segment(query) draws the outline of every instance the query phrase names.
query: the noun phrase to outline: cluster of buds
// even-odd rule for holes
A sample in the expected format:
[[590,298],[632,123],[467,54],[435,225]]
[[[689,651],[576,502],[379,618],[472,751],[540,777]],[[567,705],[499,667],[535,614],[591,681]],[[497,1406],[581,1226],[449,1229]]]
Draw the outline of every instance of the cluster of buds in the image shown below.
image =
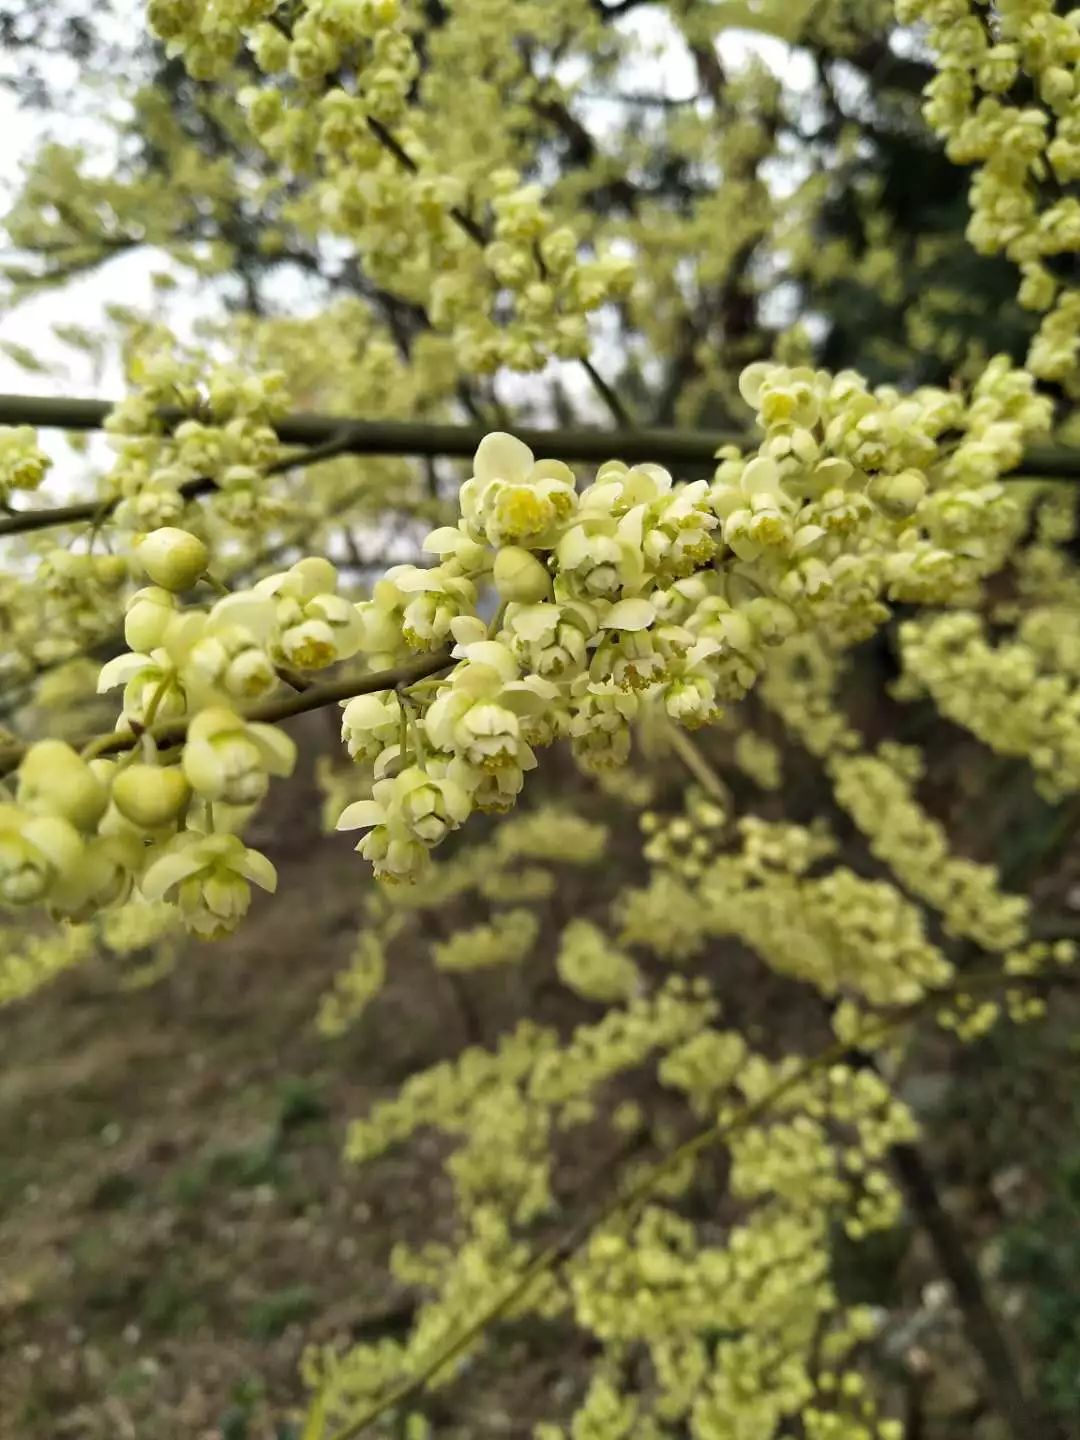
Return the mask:
[[[153,584],[136,591],[128,601],[124,634],[132,649],[101,667],[98,690],[124,686],[121,726],[106,748],[120,753],[114,760],[93,744],[81,755],[63,741],[45,740],[29,747],[18,768],[13,801],[0,806],[0,903],[12,908],[41,903],[58,916],[80,918],[123,903],[136,889],[145,899],[173,901],[188,929],[205,939],[228,933],[249,908],[252,883],[270,891],[276,887],[275,868],[234,833],[265,795],[271,778],[292,773],[296,745],[278,727],[246,720],[237,708],[281,685],[276,665],[286,657],[299,669],[313,669],[354,652],[360,624],[355,607],[336,595],[336,574],[322,561],[312,560],[206,607],[182,605],[181,596],[205,578],[210,553],[201,539],[186,531],[166,527],[143,537],[135,546],[135,558]],[[174,726],[183,744],[159,751],[154,726]]]

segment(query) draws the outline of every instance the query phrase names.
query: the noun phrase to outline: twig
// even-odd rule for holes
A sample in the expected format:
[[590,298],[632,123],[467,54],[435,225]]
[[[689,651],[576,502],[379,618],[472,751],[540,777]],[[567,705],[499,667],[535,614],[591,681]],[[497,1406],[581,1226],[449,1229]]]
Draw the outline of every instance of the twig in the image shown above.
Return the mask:
[[[121,496],[113,498],[39,510],[16,512],[0,520],[0,536],[25,533],[55,526],[87,520],[97,526],[121,504]],[[292,454],[280,457],[267,465],[263,471],[267,475],[281,473],[297,466],[319,463],[349,453],[354,453],[351,432],[338,420],[335,433],[298,455]],[[179,494],[186,499],[193,499],[218,489],[216,480],[209,476],[195,477],[179,487]],[[3,400],[12,397],[0,397],[0,415]]]
[[[346,455],[470,458],[488,431],[484,426],[384,420],[368,421],[331,416],[297,414],[285,418],[275,426],[281,443],[310,446],[305,452],[280,458],[265,468],[268,475]],[[652,462],[670,466],[710,464],[723,446],[750,447],[759,441],[750,431],[684,430],[655,427],[614,431],[591,427],[540,428],[515,426],[514,434],[543,458],[599,462],[618,457],[631,463]],[[76,398],[0,395],[0,424],[26,424],[81,432],[101,429],[113,402]],[[109,514],[120,501],[112,500],[30,511],[0,517],[0,537],[93,519],[101,512]],[[1028,448],[1013,477],[1080,481],[1080,448],[1041,444]],[[216,482],[203,476],[180,488],[189,499],[215,490]],[[165,407],[158,414],[167,426],[188,417],[185,412]]]
[[951,1286],[970,1345],[981,1360],[985,1382],[994,1406],[1006,1424],[1013,1440],[1051,1440],[1053,1433],[1025,1396],[1011,1350],[986,1297],[982,1281],[951,1218],[940,1199],[934,1178],[915,1145],[901,1144],[893,1146],[890,1158],[913,1216],[929,1240],[940,1267]]
[[673,724],[668,724],[665,731],[665,737],[677,757],[692,776],[725,808],[731,804],[731,795],[724,783],[684,730]]
[[[312,685],[279,700],[269,701],[246,712],[245,719],[273,723],[365,694],[409,685],[449,667],[453,662],[447,651],[439,651],[386,671]],[[78,749],[91,748],[94,755],[99,756],[129,750],[138,740],[131,728],[118,728],[112,732],[71,742]],[[173,743],[184,738],[190,717],[182,717],[151,726],[146,731],[158,745]],[[8,774],[17,768],[28,746],[21,745],[0,750],[0,777]]]

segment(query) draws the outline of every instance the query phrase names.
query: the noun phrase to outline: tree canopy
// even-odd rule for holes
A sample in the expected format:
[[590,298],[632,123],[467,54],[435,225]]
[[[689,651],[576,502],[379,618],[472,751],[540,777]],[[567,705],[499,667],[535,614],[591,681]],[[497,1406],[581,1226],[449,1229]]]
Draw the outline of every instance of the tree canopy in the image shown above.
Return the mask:
[[[1080,785],[1080,619],[1073,408],[1080,391],[1080,12],[1048,0],[169,0],[87,7],[69,1],[0,11],[5,88],[33,138],[4,219],[4,355],[37,394],[0,396],[0,902],[13,916],[0,999],[19,1000],[96,948],[116,952],[231,935],[279,873],[250,826],[298,763],[298,716],[327,709],[340,717],[341,753],[318,771],[331,828],[361,832],[357,951],[320,1012],[328,1035],[344,1032],[375,1001],[402,937],[436,906],[455,921],[431,946],[432,966],[447,973],[544,964],[579,1008],[562,1026],[541,1023],[536,996],[501,1039],[418,1073],[350,1129],[348,1159],[367,1162],[430,1126],[452,1137],[453,1228],[391,1262],[423,1297],[406,1337],[309,1352],[306,1440],[344,1440],[384,1423],[427,1434],[432,1393],[461,1383],[500,1326],[529,1322],[592,1348],[590,1376],[515,1435],[733,1440],[899,1440],[906,1432],[878,1366],[884,1312],[848,1299],[838,1278],[843,1252],[897,1226],[905,1205],[926,1227],[955,1292],[1003,1434],[1051,1436],[940,1207],[899,1078],[927,1030],[974,1042],[997,1024],[1039,1020],[1074,959],[1068,925],[1047,920],[1026,887],[1056,865],[1072,834]],[[987,773],[992,754],[1018,776],[1039,837],[1011,860],[979,849],[978,827],[933,796],[954,763]],[[725,945],[754,953],[815,1042],[771,1044],[740,1019],[711,960]],[[616,1184],[581,1202],[560,1187],[560,1144],[576,1132],[612,1147]],[[544,921],[560,866],[595,871],[604,906]],[[597,798],[631,809],[642,843],[628,852]]]

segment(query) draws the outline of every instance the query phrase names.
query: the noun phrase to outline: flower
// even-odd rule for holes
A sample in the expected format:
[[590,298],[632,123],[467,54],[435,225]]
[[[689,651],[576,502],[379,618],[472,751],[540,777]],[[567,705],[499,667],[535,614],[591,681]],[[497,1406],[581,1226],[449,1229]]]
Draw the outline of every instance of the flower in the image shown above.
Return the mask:
[[755,561],[766,549],[785,554],[792,541],[791,513],[795,503],[782,487],[779,468],[774,461],[764,456],[758,456],[743,466],[737,480],[714,483],[711,492],[712,507],[723,524],[723,540],[742,561]]
[[274,597],[278,634],[272,650],[285,662],[302,670],[321,669],[354,655],[360,647],[365,629],[357,606],[336,593],[337,573],[334,566],[320,557],[308,557],[284,572],[269,576],[257,582],[252,593],[260,597]]
[[466,790],[447,775],[439,776],[418,766],[411,766],[393,777],[375,782],[371,800],[352,802],[342,813],[338,821],[337,829],[352,829],[399,825],[430,848],[439,844],[450,830],[458,828],[471,809]]
[[504,432],[495,432],[483,438],[474,457],[474,475],[461,486],[460,497],[462,516],[468,533],[478,540],[485,539],[493,545],[522,544],[535,548],[550,548],[558,525],[572,513],[576,500],[573,472],[562,461],[535,461],[533,453],[523,442]]
[[339,830],[367,828],[371,832],[356,846],[357,850],[373,863],[377,878],[393,881],[412,880],[427,863],[427,850],[440,843],[450,831],[464,822],[472,808],[468,791],[448,775],[411,766],[394,777],[376,781],[371,799],[354,802],[345,808],[336,824]]
[[269,775],[288,776],[295,765],[296,747],[293,741],[275,726],[247,721],[225,708],[211,707],[198,713],[189,724],[182,760],[184,774],[194,790],[207,801],[223,801],[227,804],[245,806],[257,803],[267,792]]
[[490,553],[486,546],[467,534],[462,520],[457,527],[448,526],[438,527],[429,533],[423,542],[422,550],[440,556],[440,565],[451,573],[459,573],[466,576],[475,576],[488,566]]
[[452,575],[448,569],[440,566],[425,570],[411,565],[403,565],[390,570],[385,578],[402,596],[401,634],[410,648],[420,651],[437,649],[451,632],[452,623],[460,616],[475,614],[476,592],[472,581]]
[[106,663],[100,671],[97,686],[98,693],[103,693],[121,684],[125,686],[122,711],[125,719],[146,725],[150,713],[157,721],[183,716],[187,707],[187,695],[181,676],[175,648],[170,644],[153,648],[148,654],[130,653],[118,656]]
[[588,513],[563,533],[556,550],[558,574],[555,590],[557,600],[605,600],[613,602],[632,594],[644,585],[646,568],[642,549],[644,508],[636,507],[620,518],[610,515]]
[[556,687],[534,675],[520,681],[517,665],[509,649],[499,641],[481,641],[455,647],[466,663],[459,665],[424,715],[424,729],[435,749],[453,753],[469,763],[487,769],[509,766],[521,768],[534,757],[522,734],[522,718],[541,713],[558,694]]
[[393,690],[354,697],[343,705],[341,736],[352,759],[358,761],[373,761],[387,746],[395,743],[401,731],[403,715],[399,699]]
[[49,898],[50,892],[58,883],[73,880],[84,857],[84,847],[77,830],[68,820],[55,815],[33,816],[15,804],[0,804],[0,904],[10,907],[17,907],[41,902]]
[[562,680],[580,672],[585,667],[588,643],[597,631],[596,607],[580,602],[557,604],[541,602],[534,604],[509,606],[504,617],[504,631],[514,657],[524,669],[549,680]]
[[35,490],[40,485],[52,461],[38,446],[35,431],[29,426],[0,426],[0,498],[5,498],[12,489]]
[[140,886],[143,896],[152,901],[174,897],[186,929],[203,939],[217,939],[231,932],[250,908],[250,881],[271,894],[277,889],[277,875],[274,867],[264,855],[245,846],[238,836],[227,834],[201,835],[187,830],[166,844],[144,873]]
[[192,645],[185,661],[185,674],[209,689],[216,689],[235,701],[259,700],[278,684],[278,677],[269,652],[276,626],[276,609],[272,599],[255,597],[252,593],[239,592],[219,600],[210,611],[203,634]]

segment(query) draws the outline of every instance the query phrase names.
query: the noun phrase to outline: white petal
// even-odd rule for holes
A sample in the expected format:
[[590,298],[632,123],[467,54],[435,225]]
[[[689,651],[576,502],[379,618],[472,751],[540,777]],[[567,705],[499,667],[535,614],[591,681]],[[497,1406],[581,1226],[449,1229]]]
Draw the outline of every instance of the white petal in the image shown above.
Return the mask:
[[73,866],[83,854],[83,843],[77,831],[68,821],[56,816],[41,816],[26,822],[22,828],[22,834],[25,839],[43,853],[56,870],[63,873]]
[[213,607],[210,613],[212,627],[223,625],[235,626],[243,630],[256,639],[263,640],[272,632],[275,622],[275,607],[272,601],[257,596],[250,592],[240,592],[222,598]]
[[283,777],[290,775],[295,765],[297,749],[294,741],[276,726],[252,722],[247,728],[248,733],[257,744],[268,774]]
[[450,625],[451,633],[459,648],[463,653],[463,647],[471,646],[485,639],[487,634],[487,626],[479,617],[468,615],[458,615],[452,620]]
[[474,475],[480,480],[486,482],[502,479],[520,483],[525,480],[534,463],[533,452],[521,441],[506,432],[492,432],[480,442],[474,460]]
[[411,566],[395,577],[395,583],[399,590],[407,594],[436,591],[443,589],[444,577],[437,567],[427,570]]
[[278,880],[276,869],[267,857],[260,852],[252,849],[245,849],[242,855],[235,863],[234,868],[239,874],[265,891],[272,894],[276,892]]
[[741,478],[741,489],[745,495],[778,495],[781,491],[779,470],[774,462],[766,456],[757,456],[746,465]]
[[621,601],[611,606],[610,610],[602,616],[601,623],[604,628],[631,631],[638,631],[648,628],[654,620],[656,614],[654,606],[644,599],[634,598]]
[[384,807],[374,800],[364,800],[354,802],[344,808],[337,822],[336,830],[364,829],[381,824],[385,816]]
[[509,680],[518,677],[518,667],[512,655],[505,645],[497,641],[484,640],[464,647],[463,654],[472,664],[491,668],[501,678]]
[[458,824],[463,823],[468,817],[472,809],[471,797],[466,789],[462,786],[449,779],[445,779],[441,785],[443,795],[448,815]]
[[386,747],[380,752],[373,765],[373,772],[378,783],[374,785],[373,789],[377,795],[381,787],[389,783],[384,777],[397,760],[401,757],[402,751],[400,745],[396,743]]
[[205,861],[199,846],[189,846],[182,850],[175,850],[163,855],[149,867],[141,879],[140,888],[146,898],[153,901],[162,899],[171,889],[204,868]]
[[153,664],[148,656],[136,652],[115,657],[104,664],[99,674],[97,685],[97,692],[102,693],[119,685],[126,684],[142,670]]

